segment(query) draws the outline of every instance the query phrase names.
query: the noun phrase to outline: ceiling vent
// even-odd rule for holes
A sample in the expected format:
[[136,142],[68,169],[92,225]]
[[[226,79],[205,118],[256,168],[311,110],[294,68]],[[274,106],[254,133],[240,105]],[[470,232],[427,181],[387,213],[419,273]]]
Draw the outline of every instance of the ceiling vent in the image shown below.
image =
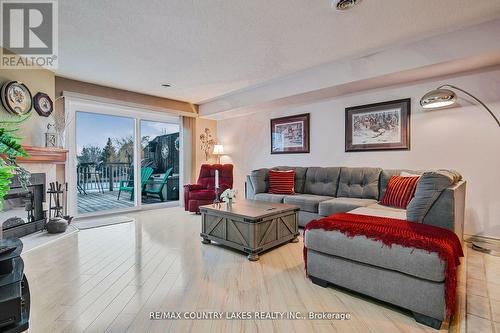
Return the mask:
[[344,11],[354,8],[361,0],[333,0],[332,3],[332,7],[335,7],[337,10]]

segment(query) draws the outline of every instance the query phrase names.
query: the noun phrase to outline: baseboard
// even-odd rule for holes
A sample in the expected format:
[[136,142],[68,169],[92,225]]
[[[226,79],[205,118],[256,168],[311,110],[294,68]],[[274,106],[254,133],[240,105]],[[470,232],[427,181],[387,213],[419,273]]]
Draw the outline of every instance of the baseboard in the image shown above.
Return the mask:
[[500,239],[486,236],[476,235],[472,235],[464,234],[464,241],[470,243],[474,241],[480,241],[500,246]]

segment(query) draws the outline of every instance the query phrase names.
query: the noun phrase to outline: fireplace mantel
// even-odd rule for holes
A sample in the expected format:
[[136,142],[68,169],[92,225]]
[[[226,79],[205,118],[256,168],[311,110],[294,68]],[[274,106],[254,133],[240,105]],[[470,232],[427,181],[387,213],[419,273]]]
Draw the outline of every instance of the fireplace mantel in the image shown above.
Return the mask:
[[15,160],[19,163],[27,163],[64,164],[67,159],[67,149],[48,147],[36,147],[23,145],[23,147],[29,155],[29,157],[20,157]]

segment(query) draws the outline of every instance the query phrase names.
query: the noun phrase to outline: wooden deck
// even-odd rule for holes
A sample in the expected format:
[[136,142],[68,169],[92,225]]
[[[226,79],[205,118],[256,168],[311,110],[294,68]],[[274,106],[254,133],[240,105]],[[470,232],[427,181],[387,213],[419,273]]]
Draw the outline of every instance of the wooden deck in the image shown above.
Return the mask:
[[[130,201],[130,192],[125,192],[121,194],[120,200],[117,199],[118,191],[108,191],[104,190],[104,194],[96,191],[88,192],[87,190],[87,194],[78,193],[77,201],[78,205],[78,213],[82,214],[100,211],[112,210],[116,209],[129,208],[134,206],[134,200]],[[142,197],[142,205],[147,204],[162,203],[158,198],[150,197]]]
[[124,208],[129,208],[134,206],[134,201],[129,200],[130,198],[130,193],[122,193],[120,200],[117,199],[118,191],[105,191],[104,193],[94,192],[87,192],[87,194],[78,194],[77,202],[78,204],[78,212],[81,214],[99,211],[110,210]]

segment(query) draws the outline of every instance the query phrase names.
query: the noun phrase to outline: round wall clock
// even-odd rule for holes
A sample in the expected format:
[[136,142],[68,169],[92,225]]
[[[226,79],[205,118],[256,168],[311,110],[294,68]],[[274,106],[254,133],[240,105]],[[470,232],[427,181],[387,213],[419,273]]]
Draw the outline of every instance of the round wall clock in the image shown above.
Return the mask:
[[6,110],[14,114],[19,115],[23,115],[31,111],[32,103],[32,96],[28,88],[22,83],[15,81],[9,81],[4,83],[1,89],[1,100],[3,105]]
[[40,92],[39,92],[33,97],[34,108],[40,116],[47,117],[52,113],[53,109],[53,103],[49,96],[47,94]]

